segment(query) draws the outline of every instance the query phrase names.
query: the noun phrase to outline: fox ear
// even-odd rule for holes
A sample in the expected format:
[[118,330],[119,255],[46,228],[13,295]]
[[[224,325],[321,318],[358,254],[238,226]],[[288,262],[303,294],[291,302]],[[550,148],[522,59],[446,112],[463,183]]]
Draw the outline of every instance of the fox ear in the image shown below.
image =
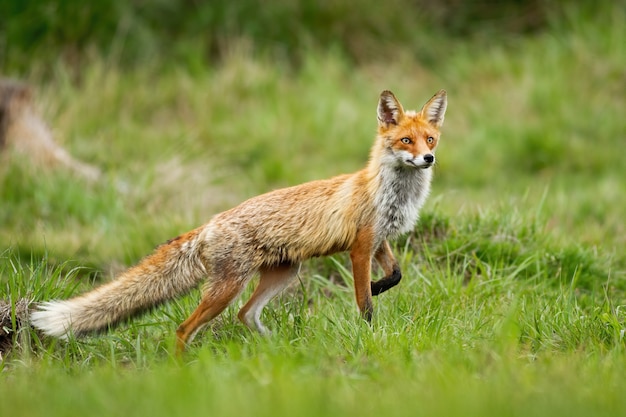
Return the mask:
[[391,124],[396,125],[398,124],[404,115],[404,111],[400,103],[391,91],[386,90],[381,93],[378,105],[377,112],[379,126],[386,127]]
[[441,90],[431,98],[423,107],[420,113],[432,125],[438,128],[443,124],[445,114],[447,106],[447,94],[445,90]]

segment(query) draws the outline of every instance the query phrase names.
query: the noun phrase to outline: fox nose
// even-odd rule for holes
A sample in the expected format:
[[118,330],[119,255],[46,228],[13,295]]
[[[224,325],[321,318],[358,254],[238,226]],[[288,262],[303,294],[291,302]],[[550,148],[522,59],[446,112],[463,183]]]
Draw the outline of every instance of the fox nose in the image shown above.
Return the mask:
[[433,154],[427,154],[423,156],[425,162],[431,164],[434,162],[435,158]]

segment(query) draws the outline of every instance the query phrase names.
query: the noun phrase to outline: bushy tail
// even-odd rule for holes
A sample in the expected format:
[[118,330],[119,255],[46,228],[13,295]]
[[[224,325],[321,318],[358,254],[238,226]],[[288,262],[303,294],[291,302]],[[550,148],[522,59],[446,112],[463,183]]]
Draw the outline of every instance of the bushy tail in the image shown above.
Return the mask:
[[30,316],[31,324],[48,335],[66,339],[69,334],[78,335],[99,330],[144,311],[163,302],[185,293],[197,286],[207,274],[201,259],[201,242],[200,236],[201,228],[178,237],[158,247],[154,253],[145,258],[137,265],[127,270],[114,280],[80,296],[67,300],[52,301],[40,304]]

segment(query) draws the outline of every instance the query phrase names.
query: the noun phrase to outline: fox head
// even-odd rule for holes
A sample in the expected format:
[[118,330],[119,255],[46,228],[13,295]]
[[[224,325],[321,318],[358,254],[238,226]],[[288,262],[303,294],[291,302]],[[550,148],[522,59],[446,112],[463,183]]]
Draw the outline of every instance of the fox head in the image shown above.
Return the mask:
[[421,169],[430,168],[435,162],[435,150],[437,146],[440,134],[440,128],[443,124],[447,103],[447,95],[445,90],[441,90],[426,103],[419,112],[411,111],[404,111],[403,107],[391,91],[386,90],[381,93],[377,109],[378,123],[378,135],[382,146],[381,153],[381,163],[394,166]]

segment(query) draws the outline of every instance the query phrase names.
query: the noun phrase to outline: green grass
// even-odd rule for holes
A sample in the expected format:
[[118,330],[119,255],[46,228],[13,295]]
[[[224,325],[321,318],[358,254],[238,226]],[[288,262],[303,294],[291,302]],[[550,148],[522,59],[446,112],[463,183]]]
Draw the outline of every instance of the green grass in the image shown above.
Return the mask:
[[85,65],[78,85],[61,65],[39,83],[40,68],[34,68],[30,80],[38,86],[41,108],[59,140],[79,158],[103,167],[106,179],[90,186],[62,171],[43,174],[16,160],[0,166],[0,298],[5,300],[66,298],[93,287],[148,254],[154,246],[208,220],[213,214],[257,193],[357,169],[365,163],[374,134],[376,97],[382,89],[391,88],[407,108],[420,107],[439,87],[449,90],[449,102],[432,195],[414,232],[393,244],[405,276],[399,287],[375,298],[375,318],[371,326],[358,319],[346,255],[305,262],[296,284],[266,308],[264,320],[274,333],[266,339],[253,334],[236,320],[237,309],[251,289],[197,338],[182,361],[171,358],[175,328],[198,304],[198,291],[99,336],[65,342],[43,338],[26,327],[14,334],[14,351],[0,363],[0,410],[13,415],[168,415],[175,414],[256,415],[347,415],[614,416],[626,413],[624,386],[626,307],[626,182],[621,150],[625,137],[626,15],[618,6],[610,13],[611,24],[572,12],[545,33],[501,43],[445,42],[449,50],[427,65],[401,52],[396,59],[357,67],[337,53],[309,52],[298,69],[254,55],[241,44],[221,64],[201,72],[146,67],[120,70],[102,58]]

